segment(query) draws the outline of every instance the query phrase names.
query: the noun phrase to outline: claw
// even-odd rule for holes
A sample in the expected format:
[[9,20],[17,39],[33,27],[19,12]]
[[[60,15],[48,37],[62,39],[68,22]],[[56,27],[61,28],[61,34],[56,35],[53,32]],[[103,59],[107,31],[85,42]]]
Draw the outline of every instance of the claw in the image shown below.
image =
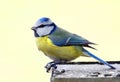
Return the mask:
[[59,63],[54,62],[50,62],[44,67],[46,68],[46,72],[49,72],[53,67],[53,69],[57,69],[56,63],[57,64]]
[[68,62],[65,60],[61,60],[63,61],[54,61],[50,62],[45,66],[46,70],[46,72],[49,72],[52,68],[52,72],[55,72],[60,74],[61,73],[65,72],[64,68],[62,71],[58,71],[57,68],[57,64],[66,64]]

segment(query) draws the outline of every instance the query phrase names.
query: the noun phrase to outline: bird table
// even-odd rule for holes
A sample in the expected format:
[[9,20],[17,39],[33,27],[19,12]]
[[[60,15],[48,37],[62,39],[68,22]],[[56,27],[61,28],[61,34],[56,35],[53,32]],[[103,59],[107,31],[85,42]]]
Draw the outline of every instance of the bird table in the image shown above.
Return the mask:
[[120,61],[110,61],[109,63],[118,69],[111,69],[105,65],[102,64],[98,62],[79,62],[73,63],[75,62],[64,64],[59,64],[57,65],[57,69],[53,69],[52,71],[51,78],[51,82],[120,82]]

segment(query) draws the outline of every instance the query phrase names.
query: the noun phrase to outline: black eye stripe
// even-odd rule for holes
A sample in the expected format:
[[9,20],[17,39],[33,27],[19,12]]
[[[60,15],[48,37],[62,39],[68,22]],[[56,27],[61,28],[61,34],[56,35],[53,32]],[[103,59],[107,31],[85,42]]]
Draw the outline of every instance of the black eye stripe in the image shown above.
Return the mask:
[[41,25],[37,27],[35,28],[42,28],[46,26],[47,25]]
[[36,30],[38,28],[44,28],[46,26],[53,26],[55,24],[53,23],[51,24],[43,25],[43,24],[37,27],[36,26]]

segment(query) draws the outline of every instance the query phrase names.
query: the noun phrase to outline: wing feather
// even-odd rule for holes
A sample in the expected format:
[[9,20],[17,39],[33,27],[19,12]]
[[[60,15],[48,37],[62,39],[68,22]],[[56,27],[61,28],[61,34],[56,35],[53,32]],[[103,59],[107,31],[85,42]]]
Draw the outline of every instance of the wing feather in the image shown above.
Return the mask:
[[92,47],[88,44],[96,44],[94,43],[93,43],[82,37],[75,34],[69,33],[69,32],[64,30],[60,28],[57,28],[57,29],[53,34],[49,35],[49,37],[55,45],[60,46],[77,46],[88,47],[94,49],[96,49]]

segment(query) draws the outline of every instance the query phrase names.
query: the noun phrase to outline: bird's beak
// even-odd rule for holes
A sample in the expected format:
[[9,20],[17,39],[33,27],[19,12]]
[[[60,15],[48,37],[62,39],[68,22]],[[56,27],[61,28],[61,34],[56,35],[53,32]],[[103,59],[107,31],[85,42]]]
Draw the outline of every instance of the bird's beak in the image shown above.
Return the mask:
[[32,27],[31,30],[35,30],[36,27]]

